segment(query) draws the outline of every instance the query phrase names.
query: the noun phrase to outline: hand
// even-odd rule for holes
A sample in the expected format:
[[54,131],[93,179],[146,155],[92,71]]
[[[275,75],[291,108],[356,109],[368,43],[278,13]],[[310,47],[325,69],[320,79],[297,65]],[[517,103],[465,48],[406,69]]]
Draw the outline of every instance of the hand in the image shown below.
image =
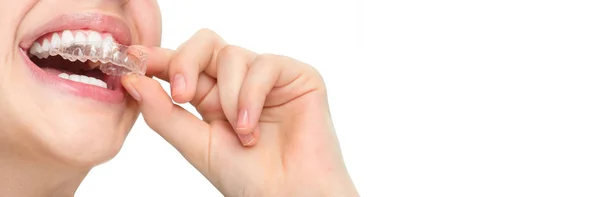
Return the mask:
[[226,196],[359,196],[345,167],[330,115],[324,83],[318,72],[311,66],[287,57],[264,54],[260,55],[248,50],[227,44],[216,34],[209,30],[201,30],[175,51],[159,48],[144,48],[149,54],[148,76],[170,81],[172,99],[179,103],[191,103],[202,116],[202,120],[172,102],[157,80],[146,77],[132,76],[123,77],[123,84],[133,98],[139,101],[141,112],[148,125],[172,145],[221,192]]

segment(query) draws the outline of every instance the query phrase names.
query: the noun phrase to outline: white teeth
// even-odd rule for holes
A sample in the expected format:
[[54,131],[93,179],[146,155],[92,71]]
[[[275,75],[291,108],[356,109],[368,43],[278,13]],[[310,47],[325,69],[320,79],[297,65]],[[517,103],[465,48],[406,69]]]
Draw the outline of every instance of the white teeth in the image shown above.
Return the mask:
[[111,35],[107,35],[106,38],[104,38],[103,42],[106,43],[113,43],[114,41],[113,37]]
[[[100,62],[107,63],[105,59],[110,58],[109,55],[117,46],[112,36],[108,34],[103,35],[98,32],[86,30],[77,30],[73,31],[65,30],[63,32],[53,33],[33,43],[29,51],[29,57],[35,56],[41,59],[56,55],[63,51],[69,50],[69,55],[61,56],[69,61],[74,62],[78,60],[82,62],[90,61],[90,65],[94,66],[91,68],[97,68],[100,64]],[[100,87],[107,88],[107,84],[101,80],[81,75],[70,75],[62,72],[58,77],[82,83],[93,85]],[[71,47],[75,44],[77,44],[76,48]]]
[[90,80],[90,78],[86,76],[82,75],[80,75],[80,77],[79,82],[88,84]]
[[59,35],[57,34],[59,33],[53,33],[51,42],[51,46],[54,48],[59,48],[61,43],[61,40]]
[[73,61],[78,59],[82,61],[91,60],[95,62],[98,61],[98,56],[105,57],[112,51],[115,45],[114,38],[108,34],[104,34],[105,38],[100,33],[93,31],[74,31],[66,30],[61,33],[53,33],[52,36],[41,41],[34,42],[29,52],[39,58],[46,58],[49,56],[53,56],[57,55],[56,49],[60,49],[69,47],[76,43],[77,44],[86,45],[91,46],[85,55],[90,57],[82,57],[84,53],[80,53],[76,51],[75,55],[80,56],[69,60]]
[[65,79],[69,79],[69,75],[65,73],[62,73],[58,75],[59,77]]
[[[113,37],[109,35],[105,38],[104,39],[102,43],[102,50],[100,55],[103,57],[107,57],[113,49],[113,45],[114,41]],[[107,63],[104,59],[100,59],[101,62],[103,63]]]
[[75,36],[75,40],[73,40],[77,43],[86,43],[87,38],[86,37],[84,33],[82,32],[80,32],[78,31]]
[[67,30],[66,30],[62,32],[61,46],[66,47],[67,47],[71,46],[75,38],[74,37],[71,31]]
[[80,49],[78,49],[77,56],[78,56],[78,60],[82,62],[85,62],[87,60],[83,53],[84,52]]
[[102,41],[102,36],[97,32],[92,32],[94,31],[90,32],[87,38],[88,43],[93,45],[94,46],[100,46]]
[[[55,32],[52,36],[51,42],[51,46],[49,47],[56,48],[60,48],[60,45],[61,41],[60,36],[56,33]],[[53,50],[52,49],[49,53],[50,56],[54,56],[58,54]]]
[[42,46],[42,50],[43,50],[41,55],[42,55],[43,58],[47,58],[49,55],[49,51],[51,46],[50,42],[46,39],[44,39]]
[[88,36],[87,41],[89,45],[91,45],[89,53],[90,59],[91,61],[95,62],[99,59],[96,56],[97,50],[100,47],[102,47],[102,35],[101,35],[97,32],[93,32],[92,30]]
[[94,85],[105,88],[107,88],[107,84],[104,82],[100,80],[94,78],[90,78],[90,80],[89,84]]
[[46,39],[44,39],[42,47],[43,51],[49,51],[49,50],[51,46],[50,47],[50,42]]
[[33,55],[38,56],[36,57],[41,58],[40,54],[42,53],[42,46],[37,42],[35,42],[30,49],[30,53]]
[[80,79],[81,77],[82,76],[73,74],[69,76],[69,79],[76,82],[80,82]]
[[61,78],[66,79],[77,82],[87,84],[96,86],[104,88],[107,88],[107,84],[104,82],[98,79],[91,77],[90,77],[83,75],[77,75],[75,74],[69,75],[65,73],[62,73],[58,75]]

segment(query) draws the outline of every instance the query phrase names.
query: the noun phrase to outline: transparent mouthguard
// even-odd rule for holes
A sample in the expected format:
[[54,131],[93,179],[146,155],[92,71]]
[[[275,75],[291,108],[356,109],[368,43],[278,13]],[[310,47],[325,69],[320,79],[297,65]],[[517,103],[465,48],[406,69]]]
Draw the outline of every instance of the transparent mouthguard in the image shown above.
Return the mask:
[[59,55],[66,59],[73,61],[79,60],[83,62],[87,60],[94,62],[94,65],[99,66],[99,69],[104,73],[108,75],[119,76],[131,74],[145,75],[146,69],[147,54],[140,50],[134,47],[130,47],[111,42],[99,42],[91,43],[88,41],[83,42],[75,42],[67,46],[52,47],[49,51],[50,55]]

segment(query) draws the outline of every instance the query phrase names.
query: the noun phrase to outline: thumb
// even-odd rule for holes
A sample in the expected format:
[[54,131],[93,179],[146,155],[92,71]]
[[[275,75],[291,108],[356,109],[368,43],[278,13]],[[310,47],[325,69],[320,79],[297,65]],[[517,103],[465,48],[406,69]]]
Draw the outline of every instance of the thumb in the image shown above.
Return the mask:
[[208,160],[210,147],[211,134],[210,136],[211,129],[210,125],[195,116],[186,110],[177,105],[173,104],[171,99],[162,87],[158,81],[144,76],[129,75],[122,77],[122,84],[132,97],[139,102],[142,115],[147,124],[162,137],[172,145],[189,161],[202,173],[204,174],[208,168]]

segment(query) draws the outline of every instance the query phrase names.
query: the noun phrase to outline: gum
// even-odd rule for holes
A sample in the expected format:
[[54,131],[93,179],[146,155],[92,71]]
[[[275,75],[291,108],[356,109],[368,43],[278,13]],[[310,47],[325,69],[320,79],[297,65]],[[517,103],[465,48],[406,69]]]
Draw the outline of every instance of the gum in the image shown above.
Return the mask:
[[145,75],[146,69],[147,54],[140,50],[134,47],[130,47],[110,42],[99,42],[97,43],[84,42],[80,43],[73,43],[68,46],[51,47],[50,52],[49,50],[50,55],[59,55],[66,59],[73,61],[79,60],[82,61],[89,60],[93,62],[100,62],[99,68],[102,72],[108,75],[117,76],[132,74]]

